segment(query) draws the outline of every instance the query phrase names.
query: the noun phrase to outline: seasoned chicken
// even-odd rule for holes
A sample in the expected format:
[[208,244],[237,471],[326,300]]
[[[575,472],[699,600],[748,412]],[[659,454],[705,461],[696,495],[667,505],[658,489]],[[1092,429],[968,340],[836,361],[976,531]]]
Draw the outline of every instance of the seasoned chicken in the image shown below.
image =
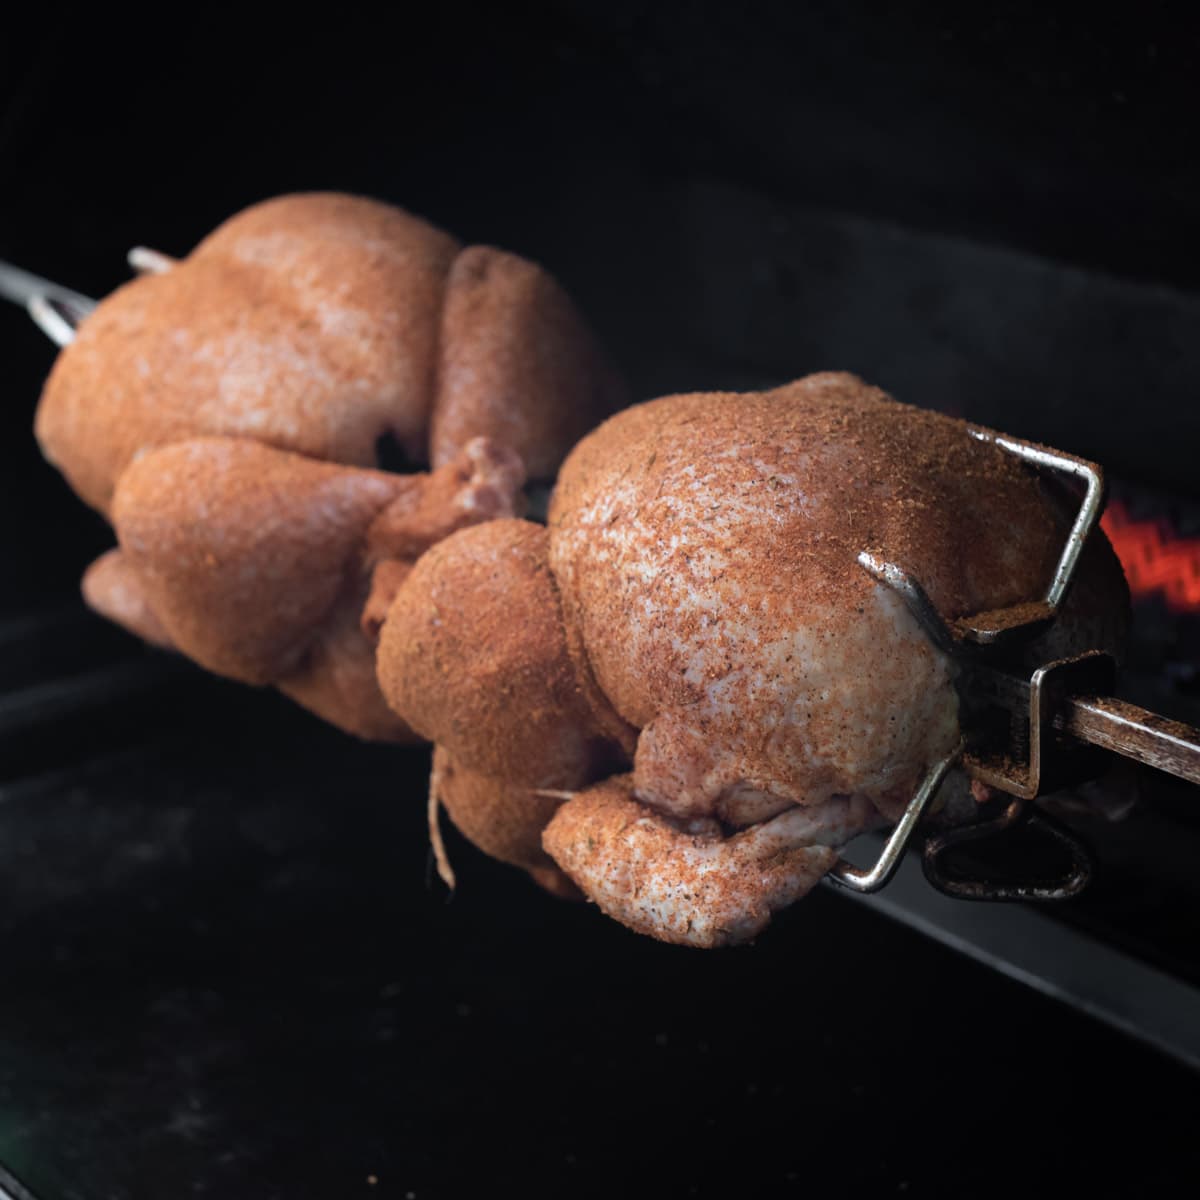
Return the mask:
[[[563,464],[546,531],[514,520],[488,523],[449,537],[421,560],[400,588],[382,630],[377,666],[387,702],[450,758],[505,789],[509,814],[520,788],[527,789],[527,841],[545,821],[547,795],[560,801],[542,836],[543,849],[573,882],[611,916],[662,939],[709,947],[754,937],[775,911],[810,890],[855,833],[897,817],[928,768],[959,741],[958,708],[951,663],[931,644],[902,602],[858,565],[863,549],[911,571],[947,620],[1043,595],[1069,524],[1068,504],[1022,464],[993,445],[970,437],[961,421],[898,404],[851,376],[825,373],[764,394],[672,396],[621,412],[583,440]],[[1101,534],[1094,535],[1066,610],[1049,636],[1063,653],[1087,645],[1115,647],[1122,634],[1128,599],[1119,565]],[[447,808],[470,838],[469,799],[446,793]],[[551,687],[530,667],[541,652],[554,658]],[[537,590],[514,586],[513,575],[540,580]]]
[[[173,646],[214,671],[251,683],[272,683],[326,719],[365,737],[404,738],[410,731],[380,697],[374,671],[374,635],[401,578],[426,548],[455,529],[518,511],[524,477],[549,478],[575,439],[625,400],[620,381],[565,293],[542,268],[498,249],[461,244],[427,223],[387,205],[338,193],[286,196],[252,207],[224,223],[179,264],[153,255],[155,270],[115,291],[87,317],[54,366],[37,411],[36,432],[43,450],[83,499],[112,521],[120,544],[87,572],[83,593],[92,607],[157,644]],[[385,471],[395,453],[405,453],[415,473]]]

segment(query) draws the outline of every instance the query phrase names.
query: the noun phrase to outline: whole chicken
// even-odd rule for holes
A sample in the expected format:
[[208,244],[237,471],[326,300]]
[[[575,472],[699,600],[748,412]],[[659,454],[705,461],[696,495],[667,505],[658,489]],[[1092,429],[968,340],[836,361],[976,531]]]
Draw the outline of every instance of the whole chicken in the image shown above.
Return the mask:
[[[136,279],[101,302],[58,357],[35,416],[38,441],[80,496],[112,522],[120,545],[90,567],[82,587],[91,606],[154,643],[175,647],[212,671],[253,684],[272,684],[332,723],[368,738],[403,739],[411,732],[378,694],[373,639],[396,587],[424,549],[457,528],[518,511],[524,479],[549,479],[576,438],[624,401],[623,385],[565,293],[542,268],[501,250],[461,244],[425,222],[389,205],[347,195],[319,193],[278,197],[230,218],[178,264],[153,255],[158,272]],[[403,454],[411,471],[383,470]]]
[[[547,526],[499,519],[458,532],[428,551],[401,585],[381,629],[378,675],[388,704],[435,744],[435,794],[466,837],[563,894],[577,888],[619,922],[667,941],[709,947],[749,940],[782,908],[807,892],[836,861],[839,847],[859,832],[897,818],[930,765],[946,755],[960,737],[952,664],[928,639],[896,594],[860,568],[861,550],[909,569],[947,620],[1042,596],[1069,527],[1069,504],[1024,465],[951,418],[899,404],[848,374],[820,374],[763,394],[673,395],[625,410],[583,439],[562,467]],[[1118,647],[1129,602],[1119,563],[1098,531],[1085,554],[1067,605],[1042,650]]]

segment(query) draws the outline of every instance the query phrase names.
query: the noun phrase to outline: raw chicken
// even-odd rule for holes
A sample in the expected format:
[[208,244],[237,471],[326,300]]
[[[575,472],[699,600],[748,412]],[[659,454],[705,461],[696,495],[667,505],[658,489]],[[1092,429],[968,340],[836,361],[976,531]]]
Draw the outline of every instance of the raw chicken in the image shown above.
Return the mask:
[[[228,220],[181,262],[143,255],[160,273],[140,277],[103,300],[56,362],[37,410],[36,431],[43,450],[83,499],[112,521],[120,544],[85,575],[84,595],[92,607],[157,644],[173,646],[213,671],[253,684],[272,683],[329,721],[363,736],[396,739],[411,733],[380,697],[374,671],[374,635],[399,581],[424,549],[457,528],[518,511],[524,477],[549,478],[576,439],[625,400],[622,385],[564,291],[539,267],[493,247],[463,247],[447,234],[391,206],[342,194],[309,194],[271,199]],[[405,454],[415,473],[398,475],[379,469],[393,453]]]
[[[960,738],[953,670],[893,592],[870,577],[856,561],[864,549],[915,574],[947,620],[1043,595],[1070,521],[1065,500],[1005,451],[969,436],[962,421],[900,405],[850,375],[824,373],[767,393],[670,396],[619,413],[582,441],[563,465],[547,528],[501,520],[454,534],[421,559],[400,588],[380,634],[378,673],[387,702],[473,779],[470,789],[444,784],[441,797],[460,829],[486,849],[476,810],[488,779],[505,794],[505,821],[521,823],[524,848],[541,832],[546,860],[508,854],[546,880],[550,861],[606,912],[635,929],[669,941],[708,947],[748,940],[780,909],[809,890],[856,833],[897,817],[923,776]],[[1066,609],[1048,637],[1060,653],[1088,646],[1116,648],[1123,633],[1128,598],[1119,564],[1099,532],[1086,553]],[[559,804],[548,823],[546,799]]]

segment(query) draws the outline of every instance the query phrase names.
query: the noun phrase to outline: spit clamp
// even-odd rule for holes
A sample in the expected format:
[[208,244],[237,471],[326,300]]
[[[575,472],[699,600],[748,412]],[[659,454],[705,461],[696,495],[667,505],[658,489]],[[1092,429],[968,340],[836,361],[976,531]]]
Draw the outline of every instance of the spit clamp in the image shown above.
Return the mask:
[[[1110,654],[1099,650],[1029,666],[1038,638],[1052,626],[1071,586],[1083,549],[1103,510],[1104,477],[1097,464],[972,425],[969,435],[992,443],[1038,469],[1083,483],[1084,494],[1046,593],[1041,599],[950,621],[943,619],[919,581],[900,564],[882,561],[864,550],[857,559],[865,571],[900,597],[935,647],[948,656],[956,669],[962,739],[944,758],[931,765],[872,868],[863,870],[841,859],[829,874],[834,882],[857,892],[874,892],[887,885],[947,775],[956,766],[999,800],[979,804],[979,820],[928,835],[921,850],[925,875],[936,889],[956,898],[982,900],[1061,900],[1080,893],[1094,875],[1094,857],[1079,837],[1033,801],[1104,773],[1108,753],[1113,752],[1200,785],[1200,731],[1113,697],[1117,665]],[[1019,827],[1066,852],[1070,864],[1063,875],[1045,880],[1010,873],[1002,877],[972,878],[953,868],[953,853]]]

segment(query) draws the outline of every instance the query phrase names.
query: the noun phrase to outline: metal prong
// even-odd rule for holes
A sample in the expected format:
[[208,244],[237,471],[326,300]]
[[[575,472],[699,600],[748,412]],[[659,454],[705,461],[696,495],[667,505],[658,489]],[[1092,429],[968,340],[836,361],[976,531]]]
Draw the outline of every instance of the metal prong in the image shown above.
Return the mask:
[[158,275],[167,273],[176,265],[178,260],[155,250],[142,246],[135,246],[127,253],[127,261],[130,267],[139,275],[150,274]]
[[972,436],[982,441],[993,443],[1008,452],[1036,466],[1074,476],[1086,483],[1085,497],[1067,539],[1044,601],[1053,614],[1059,608],[1069,588],[1086,540],[1099,518],[1104,499],[1104,478],[1102,470],[1095,464],[1057,451],[1050,450],[979,427],[972,426],[968,429]]
[[25,307],[33,319],[48,337],[61,347],[70,343],[80,322],[95,308],[96,302],[78,293],[4,262],[0,261],[0,295]]
[[864,550],[858,554],[857,562],[878,581],[897,592],[921,627],[939,650],[952,655],[957,651],[955,639],[920,583],[903,568],[895,564],[881,560]]
[[65,347],[74,340],[79,319],[78,315],[69,312],[62,303],[46,295],[36,295],[29,300],[26,307],[30,316],[46,336],[60,347]]
[[861,870],[841,858],[829,874],[829,879],[855,892],[868,893],[882,889],[895,873],[914,830],[938,791],[947,773],[963,752],[962,741],[929,771],[889,837],[875,865],[868,870]]

